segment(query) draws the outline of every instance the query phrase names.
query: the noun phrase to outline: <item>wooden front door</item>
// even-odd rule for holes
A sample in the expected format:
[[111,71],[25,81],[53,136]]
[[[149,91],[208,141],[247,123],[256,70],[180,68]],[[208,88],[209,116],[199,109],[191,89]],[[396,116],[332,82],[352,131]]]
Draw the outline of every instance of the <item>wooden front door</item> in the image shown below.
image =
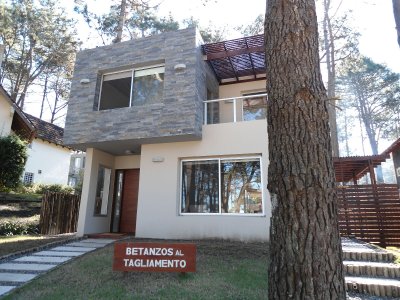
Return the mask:
[[119,228],[119,232],[128,233],[135,233],[136,227],[137,206],[138,200],[139,174],[141,170],[138,169],[132,169],[128,170],[124,170],[122,197],[121,214]]

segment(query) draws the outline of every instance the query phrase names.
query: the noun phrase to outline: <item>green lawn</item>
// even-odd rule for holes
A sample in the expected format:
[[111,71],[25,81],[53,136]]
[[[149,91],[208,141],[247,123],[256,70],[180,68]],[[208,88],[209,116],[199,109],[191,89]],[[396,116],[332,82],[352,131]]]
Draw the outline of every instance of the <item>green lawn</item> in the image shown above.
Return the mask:
[[0,200],[11,201],[39,201],[41,200],[43,195],[41,194],[29,193],[25,193],[13,192],[7,193],[1,192],[0,195]]
[[184,275],[173,273],[145,273],[133,272],[125,273],[112,271],[113,245],[109,246],[97,251],[78,258],[72,262],[62,266],[36,279],[9,295],[5,299],[156,299],[267,299],[267,267],[268,245],[264,243],[248,243],[217,241],[197,241],[197,272]]

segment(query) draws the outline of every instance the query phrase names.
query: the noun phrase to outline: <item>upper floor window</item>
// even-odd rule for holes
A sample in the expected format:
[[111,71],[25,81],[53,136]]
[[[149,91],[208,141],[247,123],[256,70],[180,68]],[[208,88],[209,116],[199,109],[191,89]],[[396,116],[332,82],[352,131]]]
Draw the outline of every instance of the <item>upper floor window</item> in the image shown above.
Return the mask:
[[102,83],[100,97],[99,110],[103,110],[126,107],[157,103],[161,103],[163,96],[164,78],[165,66],[158,66],[150,68],[127,70],[119,72],[104,74],[102,78]]

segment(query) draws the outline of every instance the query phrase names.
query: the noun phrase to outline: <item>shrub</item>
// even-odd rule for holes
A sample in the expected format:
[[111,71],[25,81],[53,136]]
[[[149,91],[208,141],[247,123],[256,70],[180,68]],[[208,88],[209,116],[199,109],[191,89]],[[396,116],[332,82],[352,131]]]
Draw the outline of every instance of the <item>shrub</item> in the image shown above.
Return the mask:
[[38,224],[36,223],[25,223],[17,221],[9,221],[5,222],[0,222],[0,235],[5,236],[21,235],[32,234],[38,234],[39,232]]
[[20,182],[20,179],[24,170],[25,165],[27,158],[27,148],[26,143],[21,140],[18,136],[12,134],[8,136],[4,137],[0,137],[0,191],[8,191],[9,189],[16,188]]
[[14,191],[15,193],[26,194],[39,194],[40,185],[38,184],[20,184]]
[[42,184],[38,183],[40,184],[23,184],[19,185],[15,190],[14,188],[14,192],[24,194],[43,194],[47,192],[55,192],[72,194],[74,192],[74,188],[66,185],[56,184]]
[[74,188],[66,185],[56,184],[51,184],[45,185],[41,184],[38,188],[38,192],[39,194],[43,194],[47,192],[51,192],[66,193],[71,194],[74,192]]

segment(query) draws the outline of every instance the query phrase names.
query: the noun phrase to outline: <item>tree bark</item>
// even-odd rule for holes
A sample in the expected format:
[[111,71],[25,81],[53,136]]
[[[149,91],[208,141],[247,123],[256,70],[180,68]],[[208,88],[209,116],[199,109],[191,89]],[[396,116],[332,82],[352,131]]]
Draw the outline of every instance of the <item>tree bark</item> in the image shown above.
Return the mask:
[[126,0],[121,0],[120,9],[120,13],[118,19],[117,35],[113,42],[114,43],[118,43],[122,41],[123,28],[125,24],[126,16],[126,7],[127,3]]
[[400,0],[393,0],[393,11],[396,25],[397,37],[397,41],[400,47]]
[[336,97],[335,90],[336,74],[335,51],[334,37],[332,31],[332,27],[331,20],[329,16],[329,13],[331,2],[330,0],[324,0],[324,12],[323,27],[325,47],[325,52],[327,72],[328,77],[327,88],[328,104],[329,102],[328,109],[329,122],[331,134],[331,142],[333,154],[334,157],[339,157],[339,149],[337,129],[336,116]]
[[47,97],[47,90],[48,78],[48,74],[46,74],[44,85],[43,91],[43,95],[41,105],[40,115],[39,118],[42,119],[44,110],[44,104]]
[[341,245],[337,220],[337,203],[334,182],[334,176],[327,105],[328,101],[320,72],[319,62],[317,20],[314,0],[267,0],[265,32],[266,39],[267,90],[269,97],[267,119],[268,117],[269,154],[268,187],[272,195],[272,213],[270,235],[269,299],[345,299],[345,294]]

